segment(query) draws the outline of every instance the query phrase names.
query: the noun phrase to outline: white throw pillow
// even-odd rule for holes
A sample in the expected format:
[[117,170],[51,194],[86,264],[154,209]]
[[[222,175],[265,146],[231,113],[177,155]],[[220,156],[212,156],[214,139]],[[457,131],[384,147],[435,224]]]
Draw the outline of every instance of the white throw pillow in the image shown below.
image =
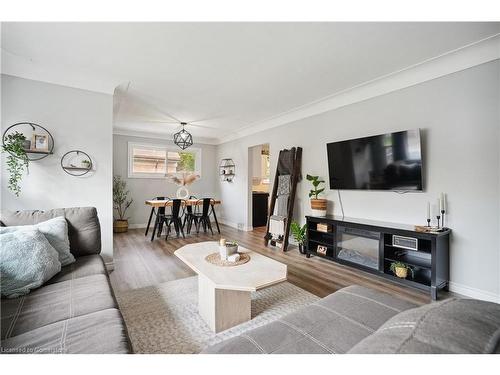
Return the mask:
[[0,234],[9,233],[21,230],[24,231],[38,229],[46,238],[52,246],[59,254],[59,260],[62,266],[65,266],[75,262],[75,258],[70,252],[70,246],[68,234],[68,225],[66,219],[62,216],[61,216],[33,225],[13,226],[0,228]]
[[56,274],[61,271],[61,265],[58,252],[54,249],[44,235],[39,230],[34,229],[30,230],[15,231],[10,233],[0,234],[0,283],[1,295],[8,298],[14,298],[27,294],[33,289],[37,288]]

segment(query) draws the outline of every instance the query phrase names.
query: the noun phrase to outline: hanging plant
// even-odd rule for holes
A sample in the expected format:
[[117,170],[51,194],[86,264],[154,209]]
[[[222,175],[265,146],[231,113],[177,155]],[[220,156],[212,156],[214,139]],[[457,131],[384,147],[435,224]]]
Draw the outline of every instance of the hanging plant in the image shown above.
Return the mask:
[[28,172],[29,160],[26,151],[23,146],[23,144],[26,140],[26,138],[23,134],[16,131],[15,133],[6,135],[4,138],[4,142],[2,146],[2,152],[8,152],[7,161],[7,170],[9,173],[8,187],[11,192],[17,196],[19,196],[21,191],[21,187],[20,185],[24,171]]

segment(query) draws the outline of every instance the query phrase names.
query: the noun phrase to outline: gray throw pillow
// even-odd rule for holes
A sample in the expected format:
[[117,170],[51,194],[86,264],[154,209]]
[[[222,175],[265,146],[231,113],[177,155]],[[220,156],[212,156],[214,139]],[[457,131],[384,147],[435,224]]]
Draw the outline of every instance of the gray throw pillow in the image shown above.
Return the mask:
[[362,340],[351,349],[348,353],[365,354],[396,354],[400,353],[411,354],[453,353],[458,354],[500,353],[500,304],[478,300],[450,298],[441,302],[433,303],[399,313],[381,326],[376,332]]
[[9,233],[20,230],[29,230],[38,229],[46,238],[52,246],[59,254],[59,260],[62,266],[65,266],[75,262],[75,258],[70,252],[70,246],[68,234],[68,225],[64,217],[60,216],[37,224],[30,225],[3,227],[0,228],[0,234]]
[[58,258],[58,252],[53,248],[44,235],[39,230],[33,229],[31,230],[15,231],[10,233],[0,234],[0,282],[1,296],[9,298],[15,298],[29,293],[31,289],[35,289],[51,278],[61,270],[61,264]]

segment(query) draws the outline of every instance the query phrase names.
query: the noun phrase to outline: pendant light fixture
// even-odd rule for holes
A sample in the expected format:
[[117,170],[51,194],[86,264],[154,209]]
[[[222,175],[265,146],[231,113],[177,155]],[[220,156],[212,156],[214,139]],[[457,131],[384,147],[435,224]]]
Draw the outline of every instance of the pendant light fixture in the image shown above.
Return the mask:
[[174,134],[174,143],[178,146],[183,150],[189,147],[193,144],[193,139],[191,134],[183,128],[188,124],[184,122],[181,122],[182,128],[183,129]]

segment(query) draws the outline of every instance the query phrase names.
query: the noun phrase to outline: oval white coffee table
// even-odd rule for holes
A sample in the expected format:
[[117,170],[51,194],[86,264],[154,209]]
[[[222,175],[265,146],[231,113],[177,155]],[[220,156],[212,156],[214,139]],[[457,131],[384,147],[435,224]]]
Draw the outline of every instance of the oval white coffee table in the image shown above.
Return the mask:
[[244,248],[240,246],[238,251],[248,253],[251,260],[241,265],[229,267],[218,266],[205,261],[206,256],[218,251],[218,243],[210,241],[187,245],[175,251],[175,255],[198,274],[199,313],[214,332],[220,332],[251,319],[251,292],[261,289],[286,281],[287,277],[287,266],[270,258]]

